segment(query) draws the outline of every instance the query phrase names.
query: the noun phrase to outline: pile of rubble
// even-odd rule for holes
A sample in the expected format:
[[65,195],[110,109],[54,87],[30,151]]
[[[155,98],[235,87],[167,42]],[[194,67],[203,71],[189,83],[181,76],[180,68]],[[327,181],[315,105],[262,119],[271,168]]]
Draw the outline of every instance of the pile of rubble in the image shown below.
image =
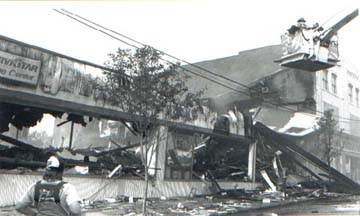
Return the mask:
[[[345,199],[350,195],[325,192],[321,189],[315,190],[308,190],[302,193],[286,194],[277,191],[275,192],[269,190],[261,191],[248,191],[242,196],[233,197],[231,193],[222,192],[222,193],[213,195],[193,197],[171,198],[164,197],[148,199],[147,204],[147,209],[148,215],[160,216],[161,215],[187,215],[196,216],[229,215],[267,210],[275,208],[297,204],[322,199]],[[90,201],[86,200],[83,201],[83,212],[87,215],[125,215],[130,216],[141,215],[142,209],[143,199],[139,198],[121,196],[114,199],[110,198],[103,200]]]

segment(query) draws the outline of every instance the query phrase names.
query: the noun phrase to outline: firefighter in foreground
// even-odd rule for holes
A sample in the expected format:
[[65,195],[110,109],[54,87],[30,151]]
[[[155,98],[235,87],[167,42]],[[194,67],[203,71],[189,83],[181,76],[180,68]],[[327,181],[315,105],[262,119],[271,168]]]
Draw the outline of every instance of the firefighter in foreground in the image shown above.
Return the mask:
[[27,192],[16,204],[16,210],[21,213],[27,215],[37,215],[58,216],[77,215],[81,215],[81,209],[80,204],[81,200],[78,195],[74,186],[68,183],[62,181],[62,177],[64,169],[64,165],[56,156],[51,156],[47,162],[46,170],[43,176],[43,180],[39,181],[31,186]]

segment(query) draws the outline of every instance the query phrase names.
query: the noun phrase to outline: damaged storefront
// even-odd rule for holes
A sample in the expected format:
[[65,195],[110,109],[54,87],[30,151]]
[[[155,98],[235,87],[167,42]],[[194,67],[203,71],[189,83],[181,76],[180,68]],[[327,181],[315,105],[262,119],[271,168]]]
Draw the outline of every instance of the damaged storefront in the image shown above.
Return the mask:
[[[73,183],[79,191],[81,197],[98,199],[110,196],[115,197],[119,195],[138,197],[142,196],[144,185],[144,168],[139,140],[139,134],[136,129],[136,118],[113,107],[105,99],[104,95],[94,87],[102,83],[102,75],[105,68],[1,36],[2,52],[6,53],[7,62],[2,68],[8,71],[17,69],[20,74],[27,68],[17,67],[16,61],[31,62],[39,67],[33,69],[35,81],[30,83],[18,76],[14,77],[9,73],[1,75],[0,96],[1,104],[1,166],[4,188],[11,188],[13,184],[21,185],[12,196],[5,196],[6,190],[1,191],[3,199],[0,205],[11,205],[30,184],[40,178],[46,159],[51,155],[56,154],[66,161],[67,166],[65,179]],[[241,135],[235,135],[243,132],[240,126],[230,127],[229,116],[218,116],[208,111],[205,115],[203,111],[196,120],[186,124],[178,122],[159,121],[152,133],[146,137],[146,144],[149,148],[148,163],[151,186],[149,190],[149,197],[167,197],[209,194],[217,190],[230,188],[255,189],[257,184],[247,180],[248,139]],[[22,129],[37,125],[45,114],[56,117],[54,128],[54,137],[45,144],[28,139],[29,133],[20,136]],[[92,182],[92,186],[80,182],[85,178]],[[225,124],[225,127],[216,126],[214,131],[214,124]]]
[[[183,110],[192,116],[191,120],[185,119],[171,121],[162,119],[146,125],[148,133],[141,132],[141,119],[137,116],[124,112],[109,102],[106,92],[100,90],[104,85],[104,71],[109,69],[33,46],[1,36],[0,70],[0,137],[2,141],[0,149],[1,187],[6,188],[16,188],[16,192],[11,194],[6,190],[0,190],[0,206],[13,205],[27,187],[40,178],[45,162],[50,155],[56,154],[66,162],[65,180],[74,184],[86,205],[91,206],[99,200],[112,197],[123,202],[132,202],[144,196],[144,189],[149,185],[147,197],[165,200],[175,197],[187,197],[192,198],[210,195],[209,201],[214,197],[222,199],[232,198],[248,200],[263,204],[323,197],[328,191],[359,194],[360,188],[358,184],[332,167],[328,167],[324,162],[280,132],[298,131],[296,127],[285,131],[273,130],[259,122],[254,123],[252,119],[258,115],[263,102],[276,102],[278,106],[286,104],[296,106],[299,110],[315,106],[312,96],[314,92],[307,90],[298,98],[293,96],[293,91],[286,94],[282,90],[289,86],[299,89],[304,89],[313,84],[314,76],[306,74],[303,84],[296,81],[300,74],[286,69],[276,77],[269,76],[264,81],[249,77],[248,81],[254,84],[248,97],[241,99],[232,93],[217,94],[217,114],[206,101],[191,110]],[[40,144],[33,140],[26,139],[29,135],[25,128],[38,125],[45,113],[55,118],[53,139],[44,144]],[[183,206],[178,204],[176,209],[171,207],[171,213],[188,212]],[[226,203],[235,208],[253,205],[242,201],[247,204]],[[276,118],[274,111],[261,120]],[[127,77],[123,77],[121,87],[127,88]],[[346,164],[358,163],[351,158],[346,158]],[[334,185],[339,185],[342,191],[332,190]],[[295,101],[286,101],[284,96],[288,97]],[[31,72],[30,76],[20,75],[26,73]],[[295,78],[288,84],[289,77]],[[255,69],[249,68],[249,75]],[[150,181],[145,181],[147,173]],[[277,88],[280,82],[283,89]]]

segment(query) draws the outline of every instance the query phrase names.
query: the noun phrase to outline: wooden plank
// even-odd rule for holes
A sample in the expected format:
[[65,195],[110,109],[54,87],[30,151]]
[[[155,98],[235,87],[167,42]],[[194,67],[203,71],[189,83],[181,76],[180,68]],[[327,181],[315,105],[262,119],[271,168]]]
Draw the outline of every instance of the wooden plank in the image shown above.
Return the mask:
[[320,177],[315,173],[307,167],[300,162],[300,161],[296,159],[297,158],[293,156],[293,157],[290,158],[290,156],[288,159],[293,161],[300,167],[310,174],[314,177],[319,180],[322,180],[322,178]]
[[32,161],[25,161],[12,158],[4,157],[0,157],[1,168],[2,167],[10,166],[19,167],[36,168],[42,168],[46,167],[46,162]]
[[0,134],[0,139],[4,141],[19,147],[26,150],[36,152],[41,151],[41,149],[39,148],[37,148],[31,145],[26,143],[13,138],[2,134]]
[[289,154],[296,154],[302,157],[319,168],[333,177],[334,179],[343,184],[343,186],[349,190],[349,192],[356,194],[360,194],[360,185],[355,182],[341,173],[335,169],[331,167],[329,168],[326,163],[322,161],[315,156],[308,152],[307,152],[287,138],[276,132],[270,129],[258,121],[254,126],[255,130],[261,134],[266,137],[270,144],[278,148],[282,151]]

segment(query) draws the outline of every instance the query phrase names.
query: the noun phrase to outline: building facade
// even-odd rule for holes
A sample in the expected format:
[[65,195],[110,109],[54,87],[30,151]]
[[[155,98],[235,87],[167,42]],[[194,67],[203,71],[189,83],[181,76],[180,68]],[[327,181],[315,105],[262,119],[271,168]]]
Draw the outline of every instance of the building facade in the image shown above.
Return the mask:
[[338,121],[338,127],[343,130],[344,134],[343,136],[344,148],[341,155],[334,160],[333,165],[335,167],[344,174],[359,182],[360,182],[360,134],[359,136],[360,128],[360,104],[359,100],[360,78],[360,71],[354,67],[349,65],[342,61],[339,66],[326,70],[317,73],[315,97],[317,102],[317,113],[320,114],[329,109],[334,110],[335,119]]
[[[247,94],[236,92],[230,89],[221,88],[221,93],[217,94],[217,85],[209,82],[202,85],[209,87],[208,96],[212,98],[215,110],[226,112],[234,108],[238,110],[245,109],[251,110],[252,108],[261,107],[259,112],[254,113],[255,120],[263,123],[278,132],[287,133],[295,132],[302,135],[304,140],[297,143],[306,149],[311,149],[308,145],[314,146],[319,140],[306,138],[306,131],[312,132],[311,128],[316,125],[315,121],[311,125],[305,124],[285,130],[283,129],[296,114],[302,113],[313,116],[309,119],[318,120],[326,110],[332,109],[339,128],[343,130],[344,134],[343,140],[344,148],[341,155],[334,160],[332,166],[353,179],[359,182],[360,138],[360,106],[359,102],[360,72],[355,67],[351,67],[346,61],[340,61],[338,65],[329,69],[312,72],[277,66],[273,61],[281,55],[281,45],[275,45],[241,52],[235,56],[201,62],[196,64],[212,72],[226,76],[239,82],[245,86],[235,85],[239,90],[247,90]],[[202,87],[197,84],[196,88]],[[200,79],[195,77],[194,80]]]

